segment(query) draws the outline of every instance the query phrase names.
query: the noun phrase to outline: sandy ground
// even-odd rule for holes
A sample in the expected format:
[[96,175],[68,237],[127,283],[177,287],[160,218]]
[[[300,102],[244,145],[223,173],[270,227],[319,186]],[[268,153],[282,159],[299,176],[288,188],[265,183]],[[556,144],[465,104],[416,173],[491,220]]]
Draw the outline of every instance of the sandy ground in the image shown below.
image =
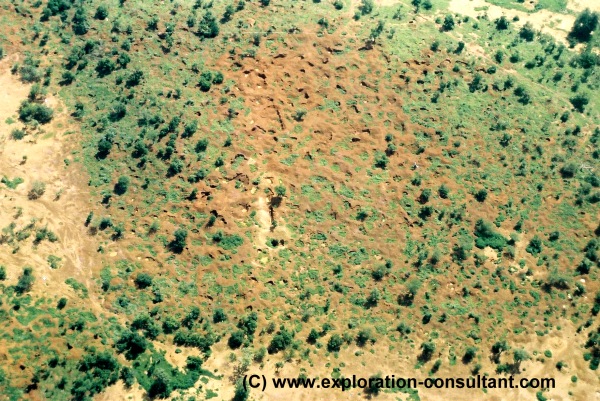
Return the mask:
[[[34,233],[25,240],[18,242],[19,250],[13,253],[13,246],[6,244],[0,245],[0,264],[6,266],[9,284],[15,282],[25,266],[33,267],[35,281],[32,293],[48,297],[57,296],[78,299],[78,295],[64,282],[67,278],[72,277],[90,287],[94,263],[93,256],[97,247],[92,238],[88,236],[83,223],[89,210],[90,197],[87,193],[86,179],[82,174],[82,169],[71,163],[71,167],[66,166],[65,159],[72,159],[70,147],[78,142],[78,134],[69,125],[69,117],[57,98],[49,93],[45,103],[54,109],[55,116],[52,122],[27,135],[21,140],[10,139],[11,130],[24,127],[18,120],[18,108],[29,92],[29,86],[22,83],[8,71],[14,59],[5,59],[0,64],[0,175],[13,179],[20,177],[25,181],[13,190],[0,183],[0,227],[5,229],[11,222],[15,224],[15,232],[26,226],[35,218],[35,228],[47,227],[59,237],[57,242],[42,241],[38,246],[33,244]],[[43,196],[36,200],[29,200],[27,195],[34,181],[43,181],[47,186]],[[57,269],[52,269],[47,260],[50,254],[62,259]],[[91,293],[91,305],[99,306]]]
[[588,8],[594,11],[600,12],[600,1],[596,0],[569,0],[568,3],[567,8],[574,11],[581,11],[585,9],[586,8]]
[[[522,11],[507,9],[488,3],[484,0],[451,0],[449,8],[453,12],[469,16],[474,18],[485,13],[492,20],[500,17],[504,15],[511,19],[515,16],[519,16],[519,21],[515,22],[519,27],[529,22],[537,29],[549,34],[561,42],[567,43],[566,36],[572,27],[575,20],[575,16],[555,13],[545,10],[541,10],[531,13],[527,13]],[[486,11],[477,10],[482,7],[487,7]]]

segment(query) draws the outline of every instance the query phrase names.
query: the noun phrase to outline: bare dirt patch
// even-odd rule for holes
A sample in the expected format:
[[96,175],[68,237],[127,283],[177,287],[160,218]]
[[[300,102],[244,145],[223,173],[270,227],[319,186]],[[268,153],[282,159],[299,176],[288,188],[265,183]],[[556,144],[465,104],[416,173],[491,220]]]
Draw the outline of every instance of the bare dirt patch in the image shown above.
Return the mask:
[[[63,287],[62,281],[67,277],[90,278],[92,261],[87,253],[93,249],[83,226],[89,202],[85,187],[77,185],[85,181],[78,169],[67,166],[72,160],[68,143],[77,143],[77,133],[68,129],[69,119],[54,96],[48,96],[47,104],[53,106],[56,116],[50,124],[42,126],[37,131],[28,133],[22,140],[10,139],[12,129],[24,127],[17,119],[19,104],[27,95],[29,88],[8,72],[8,64],[0,64],[0,168],[1,174],[9,179],[20,178],[24,181],[13,190],[3,185],[0,200],[0,225],[4,227],[13,221],[16,230],[36,219],[35,227],[47,227],[59,237],[57,242],[42,241],[38,246],[32,244],[31,238],[18,244],[20,249],[16,253],[0,252],[0,263],[6,264],[10,279],[16,277],[24,265],[30,265],[39,273],[37,285],[49,288],[54,286]],[[30,200],[28,194],[35,180],[46,184],[45,193],[38,199]],[[51,269],[46,260],[48,254],[54,254],[64,261],[59,269]],[[16,122],[7,125],[9,118]]]
[[591,0],[568,0],[567,4],[567,8],[571,10],[579,12],[587,8],[588,8],[594,11],[600,12],[600,2],[595,0],[589,1]]
[[[535,12],[529,13],[517,10],[507,9],[488,3],[484,0],[451,0],[449,7],[450,11],[476,18],[477,16],[487,14],[491,20],[504,16],[511,18],[515,16],[519,17],[519,21],[514,22],[519,26],[522,26],[529,22],[537,29],[549,34],[563,43],[567,43],[566,37],[572,27],[576,16],[563,14],[554,13],[547,10],[540,10]],[[485,7],[487,9],[481,10]]]

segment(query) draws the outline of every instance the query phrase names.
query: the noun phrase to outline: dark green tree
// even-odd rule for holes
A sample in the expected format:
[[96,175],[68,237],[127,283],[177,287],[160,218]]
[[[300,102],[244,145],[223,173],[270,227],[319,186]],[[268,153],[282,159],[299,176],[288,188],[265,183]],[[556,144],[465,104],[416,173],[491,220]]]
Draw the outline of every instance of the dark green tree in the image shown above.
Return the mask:
[[463,363],[468,364],[471,362],[472,362],[476,355],[477,349],[478,348],[472,347],[468,347],[465,352],[464,357],[463,355],[462,361]]
[[282,327],[281,330],[276,333],[272,339],[269,345],[268,350],[270,354],[273,354],[286,349],[292,344],[293,334],[286,329]]
[[320,338],[320,334],[319,333],[316,329],[312,328],[307,338],[307,342],[311,344],[315,344],[318,340]]
[[152,377],[152,383],[148,391],[148,395],[152,398],[161,398],[161,399],[169,397],[169,396],[173,390],[173,386],[171,382],[171,378],[169,374],[162,369],[158,368],[153,371]]
[[576,110],[581,113],[583,113],[585,109],[585,108],[589,102],[589,97],[584,94],[580,93],[578,94],[577,94],[573,97],[569,99],[575,110]]
[[588,8],[584,9],[577,17],[571,30],[568,37],[571,41],[578,42],[589,42],[592,36],[592,33],[597,29],[599,20],[599,13],[593,12]]
[[137,288],[142,289],[144,289],[152,285],[153,280],[151,276],[149,274],[145,273],[139,273],[136,277],[134,281]]
[[75,12],[72,21],[72,28],[74,33],[78,35],[82,35],[86,34],[89,30],[90,26],[84,9],[79,7]]
[[327,350],[330,352],[339,352],[343,343],[343,339],[340,335],[336,333],[331,336],[328,341],[327,346]]
[[442,30],[445,31],[449,31],[453,30],[455,26],[455,22],[453,16],[449,14],[445,16],[444,21],[442,25]]
[[33,103],[26,100],[21,103],[19,110],[19,118],[22,122],[26,123],[30,123],[34,121],[40,124],[47,124],[52,120],[53,116],[53,110],[43,104]]
[[232,17],[236,10],[232,4],[230,4],[226,6],[221,22],[224,23],[225,23],[231,20]]
[[216,37],[219,33],[219,26],[217,21],[210,11],[207,11],[200,21],[198,25],[197,35],[204,39],[212,38]]
[[507,30],[510,24],[509,20],[505,16],[501,16],[501,17],[495,20],[496,29],[499,30]]
[[227,316],[223,309],[219,308],[217,308],[213,313],[213,323],[219,323],[227,321]]
[[232,331],[231,335],[228,340],[228,346],[232,349],[236,349],[240,347],[243,343],[244,339],[244,332],[240,330],[237,330],[233,332]]
[[116,69],[116,65],[114,61],[110,59],[106,58],[102,58],[98,63],[96,67],[96,71],[100,77],[103,77],[110,74]]
[[426,362],[430,360],[434,353],[436,348],[434,343],[430,341],[422,343],[421,348],[421,353],[418,358],[420,362]]
[[174,238],[171,242],[169,246],[169,247],[173,252],[177,253],[181,253],[184,249],[186,245],[186,241],[188,233],[187,230],[186,230],[182,228],[178,228],[174,233]]
[[520,29],[519,34],[519,36],[526,41],[529,42],[533,41],[533,40],[535,36],[535,31],[532,24],[528,22]]
[[236,383],[235,387],[234,396],[232,401],[247,401],[249,397],[250,391],[248,387],[243,385],[243,379],[239,379]]
[[21,295],[31,290],[32,287],[35,280],[33,274],[32,267],[25,267],[14,288],[15,293]]
[[100,5],[96,10],[94,17],[96,19],[101,20],[105,20],[108,16],[108,8],[105,6],[104,5]]
[[117,183],[115,184],[114,189],[115,194],[120,195],[122,195],[126,193],[129,187],[130,181],[129,177],[125,176],[120,176],[118,179]]
[[212,85],[213,80],[213,76],[211,72],[210,71],[206,71],[201,74],[199,82],[199,86],[202,91],[205,92],[209,91]]
[[138,333],[128,330],[122,333],[122,334],[115,344],[116,350],[120,353],[125,353],[126,358],[129,360],[135,359],[141,354],[148,348],[148,343],[146,339]]

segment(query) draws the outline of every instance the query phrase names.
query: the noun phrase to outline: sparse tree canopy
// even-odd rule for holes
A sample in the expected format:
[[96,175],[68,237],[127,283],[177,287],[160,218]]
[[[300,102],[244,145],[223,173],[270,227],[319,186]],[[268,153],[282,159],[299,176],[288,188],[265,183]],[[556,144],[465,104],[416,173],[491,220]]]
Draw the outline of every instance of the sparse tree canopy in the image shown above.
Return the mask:
[[[5,0],[1,6],[0,59],[6,74],[0,74],[0,160],[0,306],[1,338],[0,397],[82,401],[115,397],[103,390],[112,385],[147,400],[207,398],[241,401],[265,397],[239,379],[255,373],[283,378],[328,377],[343,380],[353,373],[371,379],[361,395],[355,388],[337,398],[410,398],[410,394],[381,388],[377,365],[409,367],[404,377],[519,373],[531,357],[536,371],[560,370],[581,379],[571,390],[583,394],[593,369],[600,368],[599,236],[600,168],[598,13],[588,10],[574,12],[567,45],[510,8],[489,18],[483,9],[470,17],[442,1],[322,0],[189,0],[185,1]],[[570,358],[545,345],[566,322]],[[535,9],[558,10],[566,0],[539,0]],[[457,389],[447,389],[448,399],[467,397]],[[300,391],[292,397],[320,397],[318,392]],[[538,399],[555,394],[539,388]],[[229,367],[215,372],[214,360]],[[352,371],[365,360],[365,373]]]

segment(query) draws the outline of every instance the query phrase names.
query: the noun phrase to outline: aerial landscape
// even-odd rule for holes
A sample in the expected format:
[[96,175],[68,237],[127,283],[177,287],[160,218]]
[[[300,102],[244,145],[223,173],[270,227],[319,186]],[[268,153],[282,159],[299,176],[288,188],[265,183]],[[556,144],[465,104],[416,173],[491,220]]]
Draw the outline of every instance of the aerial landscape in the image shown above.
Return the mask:
[[0,0],[0,400],[236,400],[392,400],[413,401],[472,400],[599,401],[600,389],[600,0]]

